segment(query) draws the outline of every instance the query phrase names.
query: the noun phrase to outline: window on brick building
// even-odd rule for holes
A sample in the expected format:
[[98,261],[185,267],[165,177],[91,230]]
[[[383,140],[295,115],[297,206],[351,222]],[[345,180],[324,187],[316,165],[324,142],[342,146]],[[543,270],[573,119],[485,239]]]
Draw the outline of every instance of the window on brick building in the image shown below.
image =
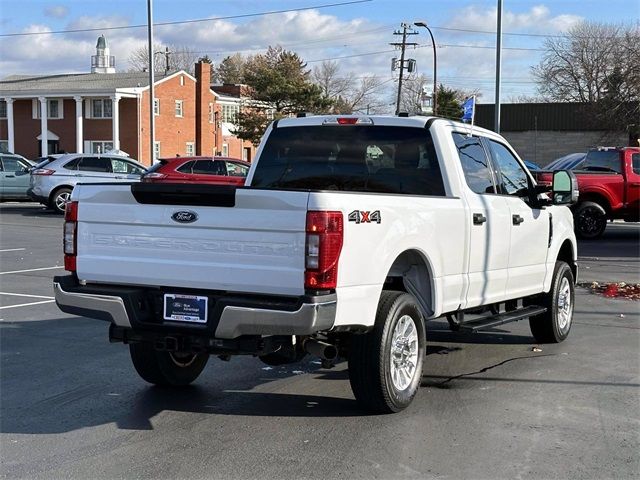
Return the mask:
[[214,107],[213,103],[209,103],[208,106],[208,113],[209,123],[214,123],[215,116],[214,111]]
[[91,118],[112,118],[112,99],[92,99],[91,104]]
[[194,156],[194,142],[187,142],[186,145],[186,155],[189,156]]
[[235,123],[236,117],[240,110],[239,105],[233,105],[222,105],[222,111],[223,117],[222,121],[226,123]]
[[7,104],[5,100],[0,100],[0,118],[7,118]]
[[153,107],[154,115],[160,115],[160,101],[158,98],[154,98],[154,103]]
[[[61,99],[47,99],[47,119],[63,119],[63,104]],[[33,99],[33,119],[41,119],[40,110],[40,103],[38,99]]]
[[154,142],[154,159],[153,157],[154,162],[158,161],[161,155],[161,147],[160,142],[156,142],[158,141]]
[[224,143],[222,147],[222,156],[227,157],[229,156],[229,148],[228,144]]
[[181,100],[176,100],[175,103],[175,116],[178,117],[183,117],[183,101]]

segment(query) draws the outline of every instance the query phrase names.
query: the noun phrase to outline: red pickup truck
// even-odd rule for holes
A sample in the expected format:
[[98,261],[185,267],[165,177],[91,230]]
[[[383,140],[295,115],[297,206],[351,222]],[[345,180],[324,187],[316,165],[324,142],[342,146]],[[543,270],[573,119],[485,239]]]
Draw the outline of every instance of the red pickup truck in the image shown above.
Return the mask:
[[[600,148],[590,150],[584,160],[573,169],[578,181],[579,189],[579,202],[573,207],[575,231],[578,236],[584,238],[596,238],[604,233],[608,220],[621,219],[630,222],[640,221],[640,148],[632,147],[624,148]],[[551,183],[552,173],[544,171],[534,172],[538,181],[542,183]]]

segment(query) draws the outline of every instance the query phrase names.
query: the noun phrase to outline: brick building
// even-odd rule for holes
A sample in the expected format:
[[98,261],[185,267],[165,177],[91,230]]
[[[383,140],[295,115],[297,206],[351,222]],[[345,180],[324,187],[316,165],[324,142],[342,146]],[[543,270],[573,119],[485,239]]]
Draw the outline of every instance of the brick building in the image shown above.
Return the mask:
[[243,140],[233,135],[235,124],[236,115],[246,106],[249,95],[249,87],[241,84],[212,84],[211,88],[216,98],[216,102],[219,106],[220,114],[220,127],[218,144],[221,145],[221,155],[242,159],[246,161],[251,161],[255,153],[255,146],[249,141]]
[[[109,43],[102,35],[98,40],[90,74],[14,75],[0,80],[0,148],[32,158],[40,157],[43,152],[101,152],[118,148],[147,165],[151,163],[149,144],[149,117],[150,99],[148,74],[144,72],[120,73],[115,72],[115,58],[109,54]],[[197,63],[194,77],[183,70],[156,77],[154,85],[155,141],[154,157],[222,154],[225,142],[229,154],[242,158],[243,142],[235,137],[224,138],[220,121],[221,109],[211,88],[211,64]]]

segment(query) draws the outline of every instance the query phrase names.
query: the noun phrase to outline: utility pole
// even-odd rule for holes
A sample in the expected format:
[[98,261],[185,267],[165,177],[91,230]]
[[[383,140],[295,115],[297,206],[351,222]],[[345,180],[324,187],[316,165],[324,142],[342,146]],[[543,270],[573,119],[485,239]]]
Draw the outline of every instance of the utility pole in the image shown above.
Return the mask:
[[390,43],[391,46],[400,47],[401,51],[401,55],[399,63],[399,76],[398,89],[395,114],[398,115],[400,111],[401,94],[403,79],[403,74],[405,67],[405,50],[407,46],[415,46],[418,44],[414,42],[407,43],[407,35],[415,35],[419,33],[415,31],[406,31],[411,26],[405,22],[401,24],[402,31],[398,30],[394,31],[394,35],[402,35],[402,43]]
[[495,92],[495,101],[494,130],[496,133],[500,133],[500,116],[501,102],[500,98],[501,76],[501,65],[502,31],[502,0],[497,0],[497,32],[496,55],[496,69]]

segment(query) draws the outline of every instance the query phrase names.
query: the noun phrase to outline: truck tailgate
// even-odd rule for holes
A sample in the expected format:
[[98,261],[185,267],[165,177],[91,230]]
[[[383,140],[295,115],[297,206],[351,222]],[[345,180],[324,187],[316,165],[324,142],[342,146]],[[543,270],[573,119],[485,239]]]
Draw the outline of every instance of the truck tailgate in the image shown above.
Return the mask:
[[[129,185],[82,185],[74,188],[73,199],[79,201],[77,276],[86,282],[176,287],[286,295],[304,294],[305,228],[308,193],[243,189],[231,190],[231,206],[203,206],[196,203],[213,203],[192,201],[175,205],[166,204],[166,199],[155,201],[152,192],[144,203],[138,203]],[[197,214],[197,220],[187,223],[180,223],[172,218],[176,213],[185,211]]]

